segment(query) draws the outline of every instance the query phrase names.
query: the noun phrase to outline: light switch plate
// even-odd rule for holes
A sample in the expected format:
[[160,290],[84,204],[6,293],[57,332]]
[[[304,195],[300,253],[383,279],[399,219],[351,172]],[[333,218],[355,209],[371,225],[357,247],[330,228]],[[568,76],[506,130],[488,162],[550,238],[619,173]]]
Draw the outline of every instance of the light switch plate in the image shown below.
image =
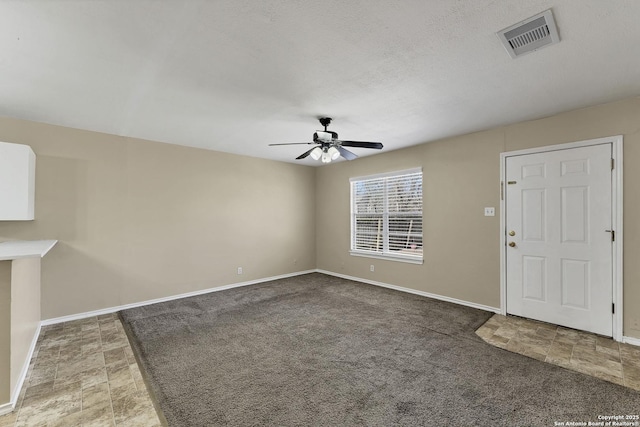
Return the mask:
[[485,207],[484,210],[484,216],[495,216],[495,208],[493,207]]

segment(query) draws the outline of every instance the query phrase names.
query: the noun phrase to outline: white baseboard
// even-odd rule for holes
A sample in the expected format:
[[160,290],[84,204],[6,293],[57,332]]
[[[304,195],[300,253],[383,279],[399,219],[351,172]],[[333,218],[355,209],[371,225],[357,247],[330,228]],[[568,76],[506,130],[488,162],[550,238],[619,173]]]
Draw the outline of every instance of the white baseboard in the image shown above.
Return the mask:
[[640,346],[640,339],[631,337],[623,336],[622,341],[624,343],[637,346]]
[[38,325],[33,337],[26,357],[24,361],[16,384],[13,390],[11,390],[9,403],[0,404],[0,416],[12,412],[15,408],[23,385],[27,375],[30,364],[41,330],[41,321]]
[[0,416],[7,414],[13,411],[14,407],[14,404],[10,403],[5,403],[7,404],[0,404]]
[[17,382],[11,395],[11,402],[12,408],[15,408],[21,390],[27,375],[32,357],[35,350],[38,339],[40,335],[42,323],[41,321],[38,325],[31,342],[26,359],[24,360],[22,368]]
[[287,278],[315,272],[318,270],[306,270],[297,272],[242,282],[201,290],[165,297],[112,307],[60,317],[43,320],[40,324],[43,326],[78,320],[100,315],[113,313],[122,310],[144,306],[152,304],[174,300],[194,296],[245,286],[257,284],[275,280]]
[[373,285],[392,289],[413,294],[466,306],[478,309],[495,313],[501,313],[499,308],[492,307],[458,299],[408,288],[356,277],[319,269],[315,270],[320,273],[351,280]]

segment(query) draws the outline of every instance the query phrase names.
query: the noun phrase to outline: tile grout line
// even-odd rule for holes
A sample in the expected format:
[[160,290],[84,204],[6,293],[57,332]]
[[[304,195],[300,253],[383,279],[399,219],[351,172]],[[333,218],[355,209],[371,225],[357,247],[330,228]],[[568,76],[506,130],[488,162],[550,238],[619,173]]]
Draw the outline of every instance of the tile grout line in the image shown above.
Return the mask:
[[111,391],[111,385],[109,381],[107,381],[109,392],[109,404],[111,408],[111,417],[114,424],[113,425],[117,427],[118,425],[117,421],[116,423],[115,412],[113,402],[113,397]]
[[113,403],[113,398],[111,381],[110,383],[109,378],[109,373],[107,369],[106,359],[104,355],[105,350],[102,331],[99,320],[96,317],[98,324],[98,328],[103,356],[105,363],[105,373],[107,377],[107,386],[109,394],[109,405],[111,409],[111,420],[113,421],[113,425],[117,427],[118,423],[116,422],[115,411]]
[[551,363],[546,361],[549,357],[549,354],[552,347],[555,342],[558,332],[558,328],[557,326],[554,330],[554,334],[552,339],[551,337],[551,342],[547,350],[547,352],[545,356],[545,363]]
[[569,358],[569,364],[570,366],[574,366],[575,364],[571,363],[573,362],[574,352],[576,344],[572,344],[570,357]]

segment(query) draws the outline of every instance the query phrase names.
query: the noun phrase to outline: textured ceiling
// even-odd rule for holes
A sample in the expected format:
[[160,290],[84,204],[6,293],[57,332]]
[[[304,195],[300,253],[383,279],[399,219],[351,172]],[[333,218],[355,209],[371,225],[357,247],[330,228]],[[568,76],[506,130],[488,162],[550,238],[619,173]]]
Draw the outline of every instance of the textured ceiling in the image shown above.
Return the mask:
[[[307,147],[267,147],[269,143],[310,141],[313,131],[320,128],[315,117],[326,115],[335,118],[331,128],[344,139],[382,141],[386,151],[640,94],[640,0],[518,0],[348,0],[254,0],[180,1],[164,0],[56,1],[3,0],[0,5],[0,115],[35,121],[290,162]],[[514,60],[506,53],[495,32],[552,7],[562,42]],[[353,148],[359,156],[375,154],[379,151]],[[320,165],[309,158],[301,164]]]

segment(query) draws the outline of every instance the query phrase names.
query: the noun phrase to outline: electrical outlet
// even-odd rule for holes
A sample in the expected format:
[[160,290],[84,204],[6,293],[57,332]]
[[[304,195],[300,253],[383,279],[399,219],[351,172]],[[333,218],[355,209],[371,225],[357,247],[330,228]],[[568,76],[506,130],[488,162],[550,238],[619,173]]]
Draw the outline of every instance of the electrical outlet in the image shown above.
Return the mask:
[[631,329],[638,330],[640,331],[640,318],[633,318],[631,322]]
[[296,265],[297,265],[297,260],[295,257],[293,260],[293,264]]
[[370,272],[374,272],[374,265],[370,265]]
[[484,216],[495,216],[495,207],[485,207],[484,210]]
[[242,267],[238,267],[237,269],[237,273],[238,275],[242,275],[243,273],[243,269]]

